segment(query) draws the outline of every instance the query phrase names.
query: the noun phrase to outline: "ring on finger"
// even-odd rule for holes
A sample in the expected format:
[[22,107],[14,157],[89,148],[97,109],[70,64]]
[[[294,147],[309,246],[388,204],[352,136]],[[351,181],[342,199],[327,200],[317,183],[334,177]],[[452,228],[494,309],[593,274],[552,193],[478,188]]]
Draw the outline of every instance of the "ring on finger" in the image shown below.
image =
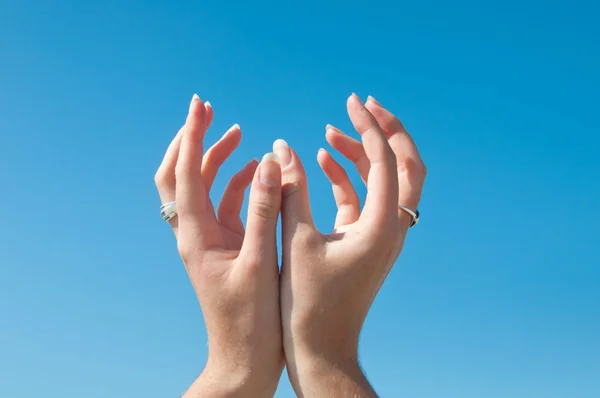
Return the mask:
[[171,201],[171,202],[164,203],[160,208],[161,217],[167,222],[168,222],[172,219],[177,216],[176,206],[176,202],[175,201]]
[[410,224],[409,228],[414,226],[419,222],[420,214],[417,208],[413,212],[413,210],[407,207],[402,205],[398,205],[399,209],[400,209],[411,215],[412,219],[411,226]]

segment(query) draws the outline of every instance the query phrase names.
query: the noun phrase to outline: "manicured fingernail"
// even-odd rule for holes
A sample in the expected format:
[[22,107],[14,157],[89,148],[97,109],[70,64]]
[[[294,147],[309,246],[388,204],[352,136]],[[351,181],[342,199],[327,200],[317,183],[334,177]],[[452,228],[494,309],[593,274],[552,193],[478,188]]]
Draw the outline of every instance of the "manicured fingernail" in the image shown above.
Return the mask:
[[194,105],[196,101],[200,99],[198,95],[196,94],[194,94],[191,100],[189,108],[189,111],[190,113],[193,108],[193,104]]
[[382,106],[381,105],[375,98],[370,95],[369,95],[367,99],[367,102],[370,102],[378,106]]
[[289,146],[285,140],[281,139],[277,139],[273,144],[273,150],[277,155],[281,162],[281,166],[284,167],[288,165],[291,161],[291,154]]
[[[262,183],[268,186],[276,186],[280,184],[281,180],[280,171],[279,160],[278,156],[274,153],[268,153],[263,156],[261,163],[259,178]],[[268,163],[277,163],[274,165]]]
[[354,101],[359,105],[361,111],[366,111],[366,109],[364,105],[358,96],[354,93],[352,93],[351,98]]
[[234,124],[224,133],[220,140],[222,140],[234,131],[236,130],[240,130],[240,126],[238,124]]
[[332,125],[328,124],[326,126],[326,132],[329,131],[331,131],[339,134],[340,132],[340,130],[336,127]]
[[240,127],[235,124],[231,126],[226,132],[223,136],[224,137],[229,134],[238,129],[240,129],[238,128]]

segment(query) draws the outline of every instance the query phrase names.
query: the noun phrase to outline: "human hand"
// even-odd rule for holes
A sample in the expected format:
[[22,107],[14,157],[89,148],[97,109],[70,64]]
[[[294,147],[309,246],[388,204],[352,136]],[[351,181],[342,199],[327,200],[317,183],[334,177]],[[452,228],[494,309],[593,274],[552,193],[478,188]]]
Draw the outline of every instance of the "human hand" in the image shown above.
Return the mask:
[[[279,301],[279,280],[276,241],[276,226],[281,200],[281,171],[277,156],[271,153],[264,156],[260,164],[253,159],[229,181],[215,215],[209,193],[220,166],[239,144],[241,137],[239,126],[235,125],[203,155],[203,141],[205,133],[212,121],[212,106],[193,96],[186,122],[169,147],[155,178],[162,203],[175,201],[178,215],[169,221],[176,235],[178,249],[202,309],[208,336],[208,358],[205,368],[184,397],[265,397],[274,395],[283,367],[283,358]],[[245,232],[240,216],[245,190],[252,182]]]
[[323,235],[316,230],[309,206],[306,176],[299,158],[284,141],[276,141],[274,149],[281,161],[283,185],[282,190],[282,243],[283,257],[281,277],[281,304],[284,348],[290,379],[298,396],[376,396],[358,365],[358,340],[363,323],[370,307],[383,282],[399,255],[408,229],[413,220],[409,214],[398,208],[399,203],[415,210],[419,202],[426,173],[426,169],[412,140],[398,119],[370,97],[365,107],[357,96],[353,95],[347,101],[348,114],[355,128],[362,137],[362,143],[347,136],[337,129],[328,125],[326,133],[327,141],[355,164],[368,189],[365,205],[361,213],[359,199],[344,169],[324,150],[319,151],[318,162],[331,182],[338,210],[333,233]]

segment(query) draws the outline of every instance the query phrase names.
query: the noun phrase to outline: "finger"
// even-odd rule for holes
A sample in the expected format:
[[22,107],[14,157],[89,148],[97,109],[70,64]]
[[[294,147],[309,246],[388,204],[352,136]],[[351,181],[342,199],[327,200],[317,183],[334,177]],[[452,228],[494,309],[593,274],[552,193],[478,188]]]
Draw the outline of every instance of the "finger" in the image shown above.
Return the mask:
[[326,127],[326,139],[330,145],[338,151],[345,157],[354,163],[357,170],[363,181],[366,184],[368,180],[368,175],[370,167],[370,164],[363,147],[362,143],[345,134],[340,130],[333,126],[328,124]]
[[272,153],[268,153],[263,158],[256,170],[250,190],[246,231],[239,258],[247,265],[256,265],[272,263],[271,259],[277,259],[276,238],[277,221],[281,203],[281,171],[278,157]]
[[207,131],[208,129],[211,125],[214,117],[214,111],[209,101],[206,101],[204,104],[206,112],[206,127]]
[[238,146],[241,140],[241,131],[239,125],[235,124],[222,136],[220,140],[216,143],[204,154],[201,173],[207,192],[210,192],[212,186],[218,172],[219,168]]
[[398,214],[397,210],[398,200],[398,181],[396,173],[396,160],[394,154],[389,145],[384,134],[373,115],[368,111],[357,96],[353,94],[347,101],[348,114],[355,128],[361,136],[365,152],[370,162],[370,169],[368,177],[368,192],[367,197],[361,218],[365,218],[371,226],[378,229],[387,224],[396,225]]
[[411,136],[410,136],[401,122],[397,117],[382,106],[376,99],[371,96],[369,96],[365,105],[375,118],[390,142],[390,145],[396,144],[397,151],[396,155],[401,155],[405,157],[420,157],[416,146]]
[[[159,193],[160,199],[162,204],[176,200],[175,199],[176,191],[175,185],[176,187],[175,169],[179,153],[183,131],[187,125],[184,125],[178,132],[170,144],[166,152],[162,162],[155,176],[155,182]],[[208,100],[205,104],[205,108],[207,112],[208,124],[209,126],[211,124],[213,117],[213,110]],[[177,236],[178,224],[178,218],[174,217],[169,222],[176,236]]]
[[219,223],[224,227],[240,235],[244,235],[244,227],[240,216],[240,212],[243,204],[245,191],[252,181],[253,177],[258,166],[258,160],[254,159],[232,177],[224,191],[222,198],[217,210]]
[[175,166],[177,162],[181,140],[185,126],[183,126],[178,132],[169,145],[161,163],[155,175],[155,181],[162,204],[175,199]]
[[[179,131],[170,144],[164,156],[163,160],[156,173],[154,180],[160,197],[161,205],[175,200],[175,189],[176,184],[175,175],[175,166],[177,161],[181,139],[185,125]],[[169,222],[176,236],[177,236],[178,222],[177,217],[173,217]]]
[[[399,183],[399,202],[412,209],[416,209],[420,200],[422,189],[426,175],[426,168],[422,160],[414,141],[398,118],[393,114],[387,110],[376,100],[369,95],[366,106],[376,119],[378,123],[382,128],[395,155],[397,164],[397,172]],[[401,211],[400,213],[402,217],[412,219]]]
[[320,166],[330,181],[331,182],[334,196],[338,210],[335,222],[336,229],[342,226],[351,224],[357,221],[360,215],[360,200],[347,174],[341,165],[335,161],[327,151],[321,148],[318,153],[317,159]]
[[295,152],[289,146],[286,141],[279,139],[273,143],[273,150],[278,156],[281,162],[282,176],[282,234],[283,240],[289,242],[295,233],[300,230],[304,230],[308,233],[316,231],[311,213],[309,200],[306,174],[299,158]]
[[222,246],[223,242],[214,213],[212,209],[201,174],[203,154],[203,141],[206,130],[206,108],[200,99],[195,95],[190,106],[190,110],[186,122],[186,127],[182,136],[178,160],[175,168],[176,180],[176,195],[179,229],[187,229],[190,233],[186,235],[200,249],[205,249]]
[[[170,144],[166,152],[162,162],[155,176],[155,181],[162,204],[176,200],[175,199],[176,191],[175,185],[176,187],[175,169],[178,158],[182,138],[186,124],[180,128],[180,129]],[[178,219],[174,216],[169,222],[177,236]],[[212,116],[212,108],[210,108],[210,104],[207,102],[206,104],[210,110]],[[190,103],[190,109],[192,105],[196,96],[195,95]]]

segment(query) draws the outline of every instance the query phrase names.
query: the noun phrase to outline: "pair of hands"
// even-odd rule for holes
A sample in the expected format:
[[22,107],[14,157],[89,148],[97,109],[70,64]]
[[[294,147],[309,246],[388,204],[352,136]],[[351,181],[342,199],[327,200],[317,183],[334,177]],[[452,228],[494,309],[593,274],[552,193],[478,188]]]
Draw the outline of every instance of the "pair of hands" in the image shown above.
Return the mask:
[[[401,251],[412,217],[398,207],[398,203],[416,210],[427,171],[413,141],[399,120],[371,97],[363,104],[354,93],[347,101],[348,114],[363,142],[357,141],[329,124],[326,129],[326,138],[329,144],[354,163],[369,191],[361,213],[359,199],[344,169],[322,148],[316,159],[331,182],[338,210],[333,233],[321,234],[315,227],[310,210],[306,175],[299,157],[283,140],[277,140],[260,162],[253,160],[230,179],[216,212],[208,195],[220,166],[240,143],[241,133],[238,124],[232,127],[205,154],[202,140],[214,117],[211,105],[193,96],[186,122],[169,147],[155,178],[162,203],[176,200],[178,216],[169,221],[176,235],[179,251],[202,308],[208,335],[208,361],[203,371],[183,397],[264,397],[273,396],[285,363],[293,388],[299,396],[376,396],[358,364],[358,342],[361,329],[372,302]],[[279,212],[282,218],[282,264],[279,272],[276,242],[276,229]],[[245,189],[251,185],[246,229],[240,218]]]

